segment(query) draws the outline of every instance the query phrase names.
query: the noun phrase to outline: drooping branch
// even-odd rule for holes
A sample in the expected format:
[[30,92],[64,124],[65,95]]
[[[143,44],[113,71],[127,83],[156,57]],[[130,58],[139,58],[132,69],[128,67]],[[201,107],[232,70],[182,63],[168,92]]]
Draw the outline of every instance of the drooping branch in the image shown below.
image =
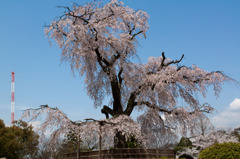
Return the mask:
[[[141,102],[135,102],[135,105],[145,105],[150,108],[154,110],[158,110],[157,111],[169,114],[172,114],[179,115],[178,109],[174,109],[170,110],[163,107],[160,107],[147,101],[143,101]],[[204,104],[197,109],[193,110],[194,111],[186,112],[190,115],[192,115],[192,114],[201,112],[208,113],[212,112],[214,109],[207,103]]]
[[[35,109],[28,109],[23,112],[21,119],[23,119],[32,122],[36,122],[38,123],[36,131],[40,133],[40,142],[42,142],[46,135],[50,132],[51,132],[50,140],[49,145],[51,149],[52,149],[56,148],[56,144],[57,144],[61,135],[64,135],[68,133],[70,129],[76,131],[74,132],[79,133],[81,130],[81,125],[82,125],[81,121],[73,121],[68,118],[67,115],[57,108],[53,108],[48,106],[49,105],[41,105],[39,108]],[[46,118],[45,119],[44,121],[42,117]]]
[[214,110],[213,106],[212,108],[210,104],[206,103],[205,103],[197,109],[191,112],[188,113],[191,115],[197,112],[210,113]]
[[[57,108],[51,107],[50,107],[46,104],[47,105],[42,105],[38,108],[34,109],[33,108],[27,109],[23,113],[21,118],[26,118],[24,119],[30,118],[29,121],[32,121],[38,118],[43,112],[50,113],[51,115],[46,117],[51,121],[54,121],[49,119],[51,119],[51,118],[55,120],[60,121],[60,119],[57,118],[56,114],[61,114],[60,117],[61,115],[61,120],[62,120],[75,124],[76,123],[70,120],[69,119],[66,115],[66,114],[61,111],[56,107]],[[32,113],[34,115],[29,115]]]
[[[144,144],[144,140],[142,137],[141,132],[139,128],[139,125],[132,120],[131,117],[125,115],[121,115],[115,118],[108,119],[102,120],[96,120],[92,118],[88,118],[83,121],[71,121],[62,111],[57,108],[52,108],[47,105],[43,105],[36,109],[28,109],[23,112],[22,118],[29,121],[28,119],[30,118],[30,121],[39,121],[39,116],[43,122],[39,127],[39,131],[43,134],[47,131],[54,130],[49,138],[51,142],[49,146],[52,148],[56,148],[56,145],[59,140],[58,140],[62,135],[66,135],[70,132],[79,136],[83,141],[85,140],[92,139],[96,134],[100,134],[109,138],[113,138],[116,132],[116,131],[123,132],[126,137],[130,137],[133,133],[140,144]],[[111,109],[106,107],[105,105],[104,109],[111,113]],[[102,128],[102,132],[99,132],[99,126],[103,127]],[[112,143],[106,143],[108,146]],[[45,117],[45,121],[43,118],[40,117]]]
[[[137,97],[141,92],[141,89],[146,86],[150,86],[151,84],[151,89],[153,90],[156,84],[148,83],[143,83],[139,85],[136,90],[131,93],[129,98],[128,101],[127,107],[125,111],[123,112],[127,115],[130,115],[132,112],[135,106],[137,105],[135,101]],[[162,54],[162,62],[158,70],[159,72],[160,70],[160,69],[166,65],[167,66],[171,64],[172,63],[168,62],[170,63],[164,64],[165,59],[166,59],[163,51]],[[156,73],[152,72],[148,72],[147,74],[146,72],[147,76],[153,74],[157,73],[155,72]],[[183,57],[179,60],[174,61],[170,61],[173,63],[175,62],[176,63],[179,61],[179,62],[181,61]]]
[[135,106],[140,105],[145,105],[150,108],[154,110],[158,110],[157,111],[166,113],[170,114],[174,111],[172,110],[170,110],[158,107],[158,106],[147,101],[144,101],[140,102],[135,102],[134,104]]
[[[169,97],[176,98],[173,96],[179,96],[183,98],[192,108],[197,108],[199,105],[199,101],[192,96],[192,92],[201,92],[204,97],[205,95],[207,86],[212,85],[214,86],[215,96],[220,90],[219,81],[220,83],[226,80],[231,80],[229,77],[225,76],[222,72],[218,71],[211,72],[209,73],[197,67],[189,68],[185,66],[176,67],[172,67],[169,65],[175,65],[181,62],[184,56],[184,55],[178,60],[172,60],[166,63],[166,57],[163,51],[161,60],[159,66],[149,68],[153,69],[151,71],[147,70],[145,74],[142,75],[146,77],[145,82],[140,83],[138,87],[130,95],[128,101],[127,107],[124,113],[128,115],[132,112],[136,104],[132,104],[137,102],[137,98],[145,91],[149,91],[150,89],[153,93],[155,88],[158,85],[162,85],[162,88],[166,86],[176,91],[176,93],[170,92]],[[162,110],[167,112],[170,110]],[[157,62],[153,64],[158,64]]]

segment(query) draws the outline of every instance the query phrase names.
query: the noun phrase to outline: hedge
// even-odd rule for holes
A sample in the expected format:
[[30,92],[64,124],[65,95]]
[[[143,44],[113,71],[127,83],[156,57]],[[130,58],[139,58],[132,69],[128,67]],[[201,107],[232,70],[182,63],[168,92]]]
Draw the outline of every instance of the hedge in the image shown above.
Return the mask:
[[201,159],[240,159],[240,143],[220,143],[222,144],[217,143],[212,146],[205,149],[201,151],[198,158]]

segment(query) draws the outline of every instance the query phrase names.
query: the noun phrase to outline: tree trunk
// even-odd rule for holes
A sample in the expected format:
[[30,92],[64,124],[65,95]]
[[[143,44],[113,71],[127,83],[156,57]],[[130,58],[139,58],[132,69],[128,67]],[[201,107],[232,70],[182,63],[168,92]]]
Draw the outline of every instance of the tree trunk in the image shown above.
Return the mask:
[[119,84],[116,77],[114,75],[115,79],[114,77],[111,81],[111,86],[113,98],[113,111],[115,116],[118,115],[122,114],[123,113],[123,109],[121,103],[121,91],[119,87]]
[[114,139],[114,148],[127,148],[127,143],[126,139],[124,135],[122,135],[122,133],[118,131],[115,136]]

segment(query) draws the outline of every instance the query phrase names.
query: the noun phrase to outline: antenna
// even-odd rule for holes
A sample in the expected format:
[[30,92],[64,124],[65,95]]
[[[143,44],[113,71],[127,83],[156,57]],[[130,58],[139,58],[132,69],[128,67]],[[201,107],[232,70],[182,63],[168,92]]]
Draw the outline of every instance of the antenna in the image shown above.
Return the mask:
[[12,72],[12,74],[11,78],[12,76],[11,81],[11,126],[13,124],[14,120],[15,105],[15,85],[14,72]]

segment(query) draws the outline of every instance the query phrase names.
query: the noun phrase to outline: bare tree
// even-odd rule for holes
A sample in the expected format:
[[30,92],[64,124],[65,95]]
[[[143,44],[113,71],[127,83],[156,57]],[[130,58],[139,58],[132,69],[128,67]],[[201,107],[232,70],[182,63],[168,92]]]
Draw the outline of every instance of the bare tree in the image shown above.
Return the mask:
[[195,127],[193,127],[193,129],[191,130],[191,134],[192,136],[196,136],[203,135],[204,136],[209,134],[215,131],[215,127],[214,126],[211,122],[209,118],[203,114],[198,117],[200,118],[196,118],[193,122],[195,123]]
[[143,133],[146,140],[146,147],[149,148],[173,148],[176,143],[178,138],[176,132],[172,131],[172,129],[166,125],[165,124],[163,119],[161,118],[159,118],[158,113],[154,112],[151,112],[151,110],[146,113],[138,117],[137,120],[141,127],[142,135]]
[[[40,159],[48,159],[52,158],[52,157],[54,153],[49,147],[49,139],[47,138],[45,138],[40,141],[43,141],[39,144],[38,149],[38,153],[37,158]],[[56,148],[58,147],[56,144]]]

